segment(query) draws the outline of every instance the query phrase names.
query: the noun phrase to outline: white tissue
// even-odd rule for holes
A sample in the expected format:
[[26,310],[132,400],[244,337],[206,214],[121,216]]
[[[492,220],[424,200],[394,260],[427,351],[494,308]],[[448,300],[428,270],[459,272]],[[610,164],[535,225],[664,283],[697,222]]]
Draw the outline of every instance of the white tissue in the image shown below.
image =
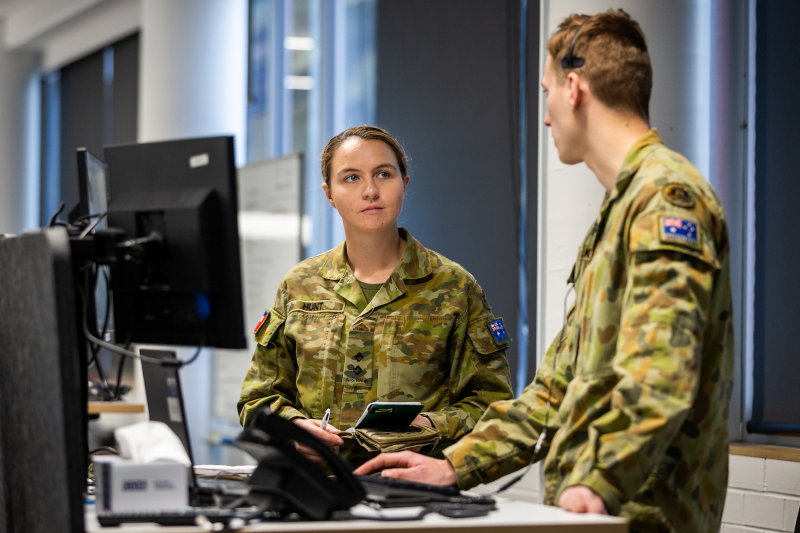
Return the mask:
[[145,463],[163,460],[175,461],[191,468],[192,463],[179,437],[163,422],[147,421],[116,429],[114,433],[122,457],[136,462]]

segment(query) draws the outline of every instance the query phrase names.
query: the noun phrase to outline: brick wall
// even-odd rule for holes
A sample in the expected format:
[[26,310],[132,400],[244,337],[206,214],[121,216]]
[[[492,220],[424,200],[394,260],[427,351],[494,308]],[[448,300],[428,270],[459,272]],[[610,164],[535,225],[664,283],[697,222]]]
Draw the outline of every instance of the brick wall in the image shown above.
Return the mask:
[[729,484],[723,518],[722,533],[793,532],[800,507],[800,463],[796,462],[735,455],[731,455]]

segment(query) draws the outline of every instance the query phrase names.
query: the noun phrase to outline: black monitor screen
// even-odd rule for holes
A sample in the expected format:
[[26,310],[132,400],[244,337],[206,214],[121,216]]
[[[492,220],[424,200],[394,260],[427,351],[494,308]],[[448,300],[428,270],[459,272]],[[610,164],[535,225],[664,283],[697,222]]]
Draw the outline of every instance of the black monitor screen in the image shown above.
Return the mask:
[[139,244],[133,246],[130,260],[118,262],[110,269],[117,339],[129,339],[138,343],[211,346],[225,348],[245,348],[237,218],[236,172],[232,137],[212,137],[161,142],[106,146],[105,151],[109,182],[108,226],[125,230],[125,239]]
[[[94,229],[100,230],[108,228],[106,217],[101,216],[107,212],[109,190],[107,171],[105,163],[85,148],[79,148],[77,152],[79,192],[80,202],[77,214],[90,217],[87,225],[93,225]],[[95,299],[94,306],[89,309],[89,317],[95,317],[97,325],[97,332],[109,332],[114,330],[114,318],[110,303],[107,297],[107,276],[98,270],[95,288]]]
[[[100,215],[107,211],[108,190],[106,166],[104,162],[84,148],[77,149],[79,188],[82,215]],[[103,229],[108,226],[104,218],[96,225],[96,229]]]

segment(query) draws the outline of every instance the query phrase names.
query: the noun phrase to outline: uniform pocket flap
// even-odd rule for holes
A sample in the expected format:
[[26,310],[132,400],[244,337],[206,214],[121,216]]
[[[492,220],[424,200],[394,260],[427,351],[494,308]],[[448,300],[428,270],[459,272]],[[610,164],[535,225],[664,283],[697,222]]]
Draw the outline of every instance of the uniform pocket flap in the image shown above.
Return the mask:
[[704,225],[687,212],[674,213],[658,212],[640,216],[634,223],[631,229],[631,236],[630,249],[632,253],[660,251],[664,250],[677,252],[691,256],[717,269],[720,267],[713,240]]
[[266,347],[275,333],[285,321],[283,317],[273,311],[269,311],[269,315],[268,317],[257,330],[254,337],[259,344]]
[[475,320],[468,325],[467,330],[468,335],[477,352],[484,355],[508,348],[510,340],[506,332],[502,319],[489,318],[489,319]]
[[336,300],[317,300],[313,301],[296,300],[289,302],[288,307],[287,314],[298,312],[315,314],[322,313],[342,313],[344,309],[344,303]]

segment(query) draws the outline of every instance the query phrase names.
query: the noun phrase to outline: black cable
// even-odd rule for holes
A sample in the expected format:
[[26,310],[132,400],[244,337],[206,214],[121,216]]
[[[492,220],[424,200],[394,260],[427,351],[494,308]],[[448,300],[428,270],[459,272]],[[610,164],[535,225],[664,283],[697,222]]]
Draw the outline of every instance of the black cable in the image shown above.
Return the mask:
[[85,220],[87,220],[98,217],[103,217],[107,214],[105,213],[97,213],[93,214],[89,214],[83,215],[77,218],[73,223],[73,225],[77,225]]
[[57,218],[65,208],[65,203],[60,201],[56,211],[54,212],[50,218],[46,227],[50,228],[54,226]]

